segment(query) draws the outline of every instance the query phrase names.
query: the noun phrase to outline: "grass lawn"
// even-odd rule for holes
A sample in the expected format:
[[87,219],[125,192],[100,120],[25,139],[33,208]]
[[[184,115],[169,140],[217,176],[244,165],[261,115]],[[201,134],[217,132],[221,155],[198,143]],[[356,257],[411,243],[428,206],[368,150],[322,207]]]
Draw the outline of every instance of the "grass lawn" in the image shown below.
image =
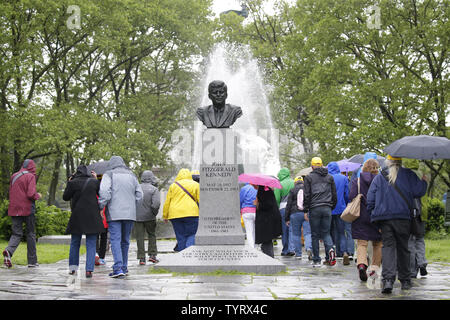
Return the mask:
[[[38,261],[39,264],[47,264],[56,262],[64,259],[68,259],[69,255],[69,250],[70,246],[61,244],[49,244],[37,243],[36,246]],[[27,265],[27,246],[26,242],[21,242],[21,243],[14,254],[12,258],[12,265]],[[0,240],[0,247],[1,253],[8,246],[8,242],[4,240]],[[80,248],[80,255],[85,254],[87,249],[82,245]],[[0,257],[3,259],[3,256]]]
[[443,239],[435,240],[429,239],[425,239],[426,259],[430,262],[450,262],[450,237]]

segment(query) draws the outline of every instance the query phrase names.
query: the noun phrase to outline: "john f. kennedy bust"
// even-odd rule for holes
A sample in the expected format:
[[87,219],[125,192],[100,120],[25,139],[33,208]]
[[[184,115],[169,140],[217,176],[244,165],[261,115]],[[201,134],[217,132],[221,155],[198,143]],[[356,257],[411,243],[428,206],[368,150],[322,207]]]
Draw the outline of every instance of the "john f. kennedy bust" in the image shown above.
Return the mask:
[[223,81],[215,80],[210,83],[208,87],[208,97],[212,100],[213,104],[205,107],[198,108],[196,112],[199,119],[207,128],[229,128],[238,118],[242,116],[242,111],[241,107],[225,103],[227,96],[227,86]]

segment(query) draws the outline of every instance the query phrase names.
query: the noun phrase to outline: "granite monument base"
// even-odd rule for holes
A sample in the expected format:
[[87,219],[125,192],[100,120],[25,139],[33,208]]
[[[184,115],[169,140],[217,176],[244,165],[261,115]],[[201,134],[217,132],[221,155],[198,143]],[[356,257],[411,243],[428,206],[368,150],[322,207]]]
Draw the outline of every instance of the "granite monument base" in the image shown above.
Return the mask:
[[278,260],[270,257],[255,248],[243,245],[195,245],[189,247],[182,251],[175,254],[165,255],[159,255],[160,262],[152,267],[157,270],[168,270],[174,272],[199,273],[219,271],[218,270],[227,272],[232,271],[247,273],[266,274],[274,274],[286,271],[286,266]]

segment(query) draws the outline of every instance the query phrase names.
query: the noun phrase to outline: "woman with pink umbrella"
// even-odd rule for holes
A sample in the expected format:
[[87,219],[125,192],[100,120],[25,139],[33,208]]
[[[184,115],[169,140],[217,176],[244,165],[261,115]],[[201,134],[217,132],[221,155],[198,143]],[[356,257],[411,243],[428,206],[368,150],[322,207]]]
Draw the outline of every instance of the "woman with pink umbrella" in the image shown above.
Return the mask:
[[257,194],[255,202],[256,207],[255,230],[255,244],[261,244],[261,251],[270,257],[274,258],[273,240],[282,234],[281,217],[272,187],[273,188],[281,188],[281,184],[277,179],[270,176],[259,174],[242,174],[238,177],[240,182],[248,182],[257,190]]

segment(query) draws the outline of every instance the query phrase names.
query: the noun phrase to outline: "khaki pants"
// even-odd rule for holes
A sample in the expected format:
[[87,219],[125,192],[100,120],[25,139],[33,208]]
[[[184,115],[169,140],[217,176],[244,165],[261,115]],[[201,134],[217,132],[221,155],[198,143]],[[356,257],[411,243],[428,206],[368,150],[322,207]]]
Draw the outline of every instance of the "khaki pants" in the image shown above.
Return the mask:
[[[357,264],[364,264],[368,266],[367,256],[368,248],[368,242],[367,240],[363,240],[357,239]],[[379,267],[381,266],[382,254],[382,242],[380,241],[372,241],[373,252],[372,261],[371,265],[375,265]]]

